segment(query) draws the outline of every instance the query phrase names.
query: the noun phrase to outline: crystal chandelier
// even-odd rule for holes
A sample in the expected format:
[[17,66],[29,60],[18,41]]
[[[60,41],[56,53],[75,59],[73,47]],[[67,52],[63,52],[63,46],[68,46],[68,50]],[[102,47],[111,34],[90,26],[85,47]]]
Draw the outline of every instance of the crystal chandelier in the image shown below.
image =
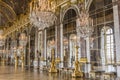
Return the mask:
[[80,25],[77,30],[80,36],[84,38],[91,36],[94,30],[93,23],[93,19],[91,18],[90,17],[88,12],[85,8],[85,3],[83,2],[81,2],[80,7],[81,11],[79,17],[79,21]]
[[48,0],[33,0],[33,1],[30,5],[30,19],[31,23],[40,29],[43,29],[50,26],[54,25],[54,23],[56,19],[56,17],[54,13],[53,13],[55,8],[54,4],[50,3],[52,2]]
[[65,46],[69,45],[68,44],[68,40],[65,36],[63,40]]
[[11,45],[13,49],[16,49],[17,45],[17,42],[14,38],[14,40],[12,40],[11,44],[13,45]]
[[55,40],[53,38],[50,42],[49,40],[49,44],[51,48],[55,48]]
[[0,46],[3,46],[5,43],[3,35],[2,37],[3,32],[4,31],[0,30]]
[[21,33],[19,39],[20,46],[24,47],[25,45],[26,47],[27,41],[27,37],[25,33]]

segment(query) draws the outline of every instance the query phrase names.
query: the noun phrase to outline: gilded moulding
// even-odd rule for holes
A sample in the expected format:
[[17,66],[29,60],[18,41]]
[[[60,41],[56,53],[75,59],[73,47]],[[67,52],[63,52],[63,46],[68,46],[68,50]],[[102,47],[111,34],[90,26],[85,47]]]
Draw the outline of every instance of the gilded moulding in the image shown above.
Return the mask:
[[27,24],[31,23],[30,22],[28,16],[29,15],[21,15],[20,19],[15,21],[13,24],[13,26],[11,26],[4,30],[3,36],[6,36],[12,33],[13,32],[14,32],[22,28],[25,28]]

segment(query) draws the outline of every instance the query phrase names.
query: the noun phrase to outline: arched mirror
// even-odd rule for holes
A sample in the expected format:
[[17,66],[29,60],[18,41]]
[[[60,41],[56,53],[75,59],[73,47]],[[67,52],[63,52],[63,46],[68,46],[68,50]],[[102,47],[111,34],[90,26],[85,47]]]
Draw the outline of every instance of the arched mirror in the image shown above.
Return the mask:
[[64,67],[72,67],[73,66],[74,56],[75,53],[70,51],[74,51],[75,48],[73,48],[74,44],[73,43],[75,42],[72,42],[72,36],[73,38],[72,34],[76,35],[76,20],[77,14],[75,10],[74,9],[71,9],[67,10],[67,11],[64,16],[63,23],[63,43],[64,51],[63,55],[64,53],[63,58],[64,56],[63,60],[64,58],[63,62],[64,60],[63,64],[64,62]]

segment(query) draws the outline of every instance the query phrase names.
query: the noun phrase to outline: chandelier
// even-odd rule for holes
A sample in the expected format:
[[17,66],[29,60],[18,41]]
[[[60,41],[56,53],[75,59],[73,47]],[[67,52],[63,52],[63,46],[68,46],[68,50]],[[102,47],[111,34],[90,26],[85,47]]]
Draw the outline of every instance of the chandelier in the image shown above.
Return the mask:
[[53,39],[49,41],[49,44],[51,48],[55,48],[55,40]]
[[3,35],[2,37],[3,32],[4,31],[0,30],[0,46],[3,46],[5,43]]
[[27,37],[25,33],[21,33],[19,38],[19,42],[20,46],[24,47],[25,45],[26,47],[27,41]]
[[91,36],[94,30],[93,23],[93,19],[91,18],[90,17],[88,12],[85,7],[85,3],[83,2],[81,2],[80,7],[81,11],[79,16],[79,20],[80,26],[79,25],[77,32],[78,30],[79,35],[84,38]]
[[14,38],[14,40],[12,40],[11,44],[13,45],[11,45],[14,50],[15,50],[17,46],[17,42]]
[[63,41],[65,46],[69,45],[68,44],[68,40],[67,37],[64,37]]
[[54,3],[53,5],[51,1],[47,0],[33,0],[33,1],[30,5],[30,19],[31,23],[40,29],[43,29],[50,26],[54,25],[54,21],[55,23],[56,17],[54,13],[53,14],[55,7]]

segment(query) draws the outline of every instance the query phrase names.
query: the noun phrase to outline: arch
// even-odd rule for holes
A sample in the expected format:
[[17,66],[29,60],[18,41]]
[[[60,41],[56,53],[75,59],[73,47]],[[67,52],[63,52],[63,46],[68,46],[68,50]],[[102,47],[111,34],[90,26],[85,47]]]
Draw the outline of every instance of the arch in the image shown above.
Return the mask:
[[34,33],[36,32],[34,32],[36,29],[36,27],[32,27],[30,28],[30,32],[29,32],[31,36],[33,32]]
[[112,29],[112,31],[114,31],[112,27],[107,25],[101,28],[101,35],[103,33],[104,35],[105,33],[108,29]]
[[61,22],[65,21],[64,20],[65,15],[67,12],[67,11],[71,9],[75,11],[77,16],[79,16],[79,12],[80,14],[79,9],[77,5],[74,5],[68,8],[63,10],[63,12],[61,12]]
[[27,30],[24,30],[23,33],[25,33],[26,37],[28,33],[27,34]]
[[76,10],[70,9],[65,13],[64,19],[63,17],[63,21],[68,20],[66,19],[71,19],[77,16],[76,12],[74,11]]
[[10,11],[11,11],[11,12],[15,17],[16,15],[16,14],[11,6],[10,6],[4,2],[2,1],[0,1],[1,4],[0,5],[4,7]]

